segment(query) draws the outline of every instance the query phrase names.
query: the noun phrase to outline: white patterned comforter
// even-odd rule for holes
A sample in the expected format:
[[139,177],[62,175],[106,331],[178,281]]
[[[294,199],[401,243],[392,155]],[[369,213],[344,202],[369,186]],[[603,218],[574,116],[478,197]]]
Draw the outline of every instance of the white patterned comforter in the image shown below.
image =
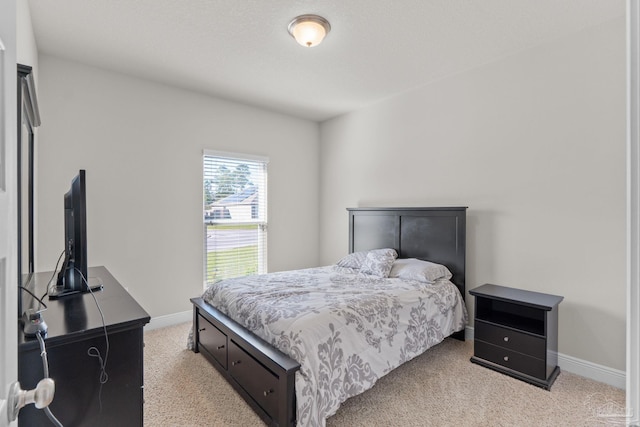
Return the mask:
[[381,279],[350,273],[346,270],[331,266],[318,268],[250,276],[220,281],[206,290],[202,298],[228,316],[300,363],[301,367],[295,378],[298,426],[325,426],[326,418],[334,414],[346,399],[361,393],[373,386],[377,380],[398,366],[420,354],[454,332],[462,330],[467,323],[467,311],[458,289],[446,279],[433,284],[397,279]]

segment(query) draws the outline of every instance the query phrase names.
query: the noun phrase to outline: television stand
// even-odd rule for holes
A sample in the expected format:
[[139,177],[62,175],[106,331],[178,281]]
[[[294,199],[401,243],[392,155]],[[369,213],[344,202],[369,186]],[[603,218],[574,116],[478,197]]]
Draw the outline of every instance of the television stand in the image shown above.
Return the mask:
[[[49,297],[49,299],[55,299],[69,295],[81,293],[81,291],[69,291],[62,287],[57,286],[57,281],[55,278],[49,282],[47,294]],[[103,283],[100,277],[88,277],[88,286],[91,292],[97,291],[101,291],[103,288]]]
[[[88,268],[89,278],[99,278],[103,285],[103,290],[92,294],[88,292],[69,295],[46,301],[48,308],[41,313],[48,326],[48,331],[45,340],[50,376],[55,382],[55,396],[49,408],[65,427],[82,426],[109,427],[115,426],[143,427],[143,326],[151,320],[147,313],[112,275],[105,267]],[[43,367],[38,340],[34,337],[26,337],[21,326],[18,336],[18,379],[23,389],[33,389],[43,377]],[[52,425],[45,413],[31,404],[21,409],[18,418],[19,426],[41,426]],[[102,310],[109,341],[109,352],[106,368],[108,380],[104,385],[100,384],[100,364],[97,358],[88,356],[88,348],[95,346],[104,358],[106,345],[102,318],[94,297]],[[28,287],[35,295],[42,295],[47,289],[52,273],[35,273]],[[23,309],[38,309],[38,303],[30,296],[23,298]]]

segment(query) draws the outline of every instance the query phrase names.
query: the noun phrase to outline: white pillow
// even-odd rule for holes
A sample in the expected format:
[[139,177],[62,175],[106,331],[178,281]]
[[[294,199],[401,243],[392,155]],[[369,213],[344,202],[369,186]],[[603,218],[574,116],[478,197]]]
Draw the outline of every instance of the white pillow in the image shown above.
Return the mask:
[[354,269],[360,269],[367,255],[368,251],[363,251],[361,252],[356,252],[349,254],[345,256],[335,264],[339,267]]
[[451,279],[452,275],[446,266],[413,258],[407,259],[396,259],[393,265],[388,277],[393,278],[400,278],[406,280],[415,280],[430,283],[432,283],[441,278]]
[[393,257],[393,259],[397,258],[397,252],[393,249],[385,248],[387,249],[377,249],[369,251],[365,251],[355,252],[347,255],[338,261],[336,264],[339,267],[354,269],[360,269],[363,264],[365,259],[369,253],[379,253],[388,254]]
[[384,278],[388,277],[394,263],[397,253],[393,250],[387,250],[383,251],[370,251],[367,255],[360,270],[360,274],[370,275],[375,277]]

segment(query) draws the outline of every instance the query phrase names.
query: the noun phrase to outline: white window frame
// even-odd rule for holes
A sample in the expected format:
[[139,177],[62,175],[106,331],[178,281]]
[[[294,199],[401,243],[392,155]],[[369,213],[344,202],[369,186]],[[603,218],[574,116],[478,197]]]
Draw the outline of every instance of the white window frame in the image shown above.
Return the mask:
[[261,231],[258,238],[258,274],[268,272],[267,243],[268,215],[268,168],[269,158],[264,156],[204,149],[202,155],[202,186],[207,178],[205,175],[205,157],[215,157],[227,160],[244,162],[261,163],[265,164],[264,179],[264,184],[260,194],[264,197],[264,210],[261,215],[260,219],[248,221],[228,221],[230,220],[217,221],[213,219],[205,219],[206,202],[203,197],[203,287],[205,288],[211,284],[208,281],[208,262],[207,225],[214,223],[233,225],[240,224],[257,224]]

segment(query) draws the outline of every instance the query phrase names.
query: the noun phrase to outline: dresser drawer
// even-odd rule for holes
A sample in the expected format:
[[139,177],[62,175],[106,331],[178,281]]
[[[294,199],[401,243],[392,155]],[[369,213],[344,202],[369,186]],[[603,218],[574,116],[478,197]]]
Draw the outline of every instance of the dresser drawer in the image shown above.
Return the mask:
[[476,318],[474,330],[474,335],[475,339],[507,349],[519,352],[540,359],[545,360],[546,356],[546,342],[544,338],[535,336],[481,321]]
[[528,356],[521,353],[487,343],[476,339],[474,342],[474,352],[475,356],[521,373],[541,379],[546,380],[546,364],[544,360]]
[[200,315],[198,315],[199,341],[200,345],[220,363],[224,369],[227,369],[227,336],[213,325],[207,319]]
[[257,361],[234,342],[230,339],[229,344],[229,366],[228,371],[230,374],[273,419],[278,419],[278,404],[279,399],[278,386],[278,377],[267,368]]

